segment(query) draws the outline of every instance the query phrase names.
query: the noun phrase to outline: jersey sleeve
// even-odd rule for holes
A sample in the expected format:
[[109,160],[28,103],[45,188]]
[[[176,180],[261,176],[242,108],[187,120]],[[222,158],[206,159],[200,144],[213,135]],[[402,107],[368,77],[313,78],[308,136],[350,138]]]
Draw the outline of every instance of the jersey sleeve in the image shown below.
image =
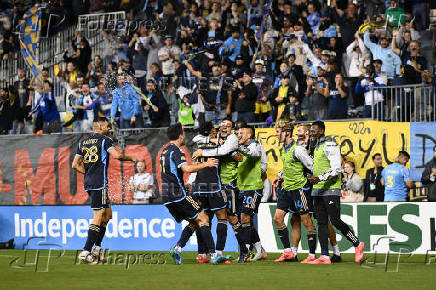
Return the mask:
[[187,164],[185,155],[184,154],[181,150],[174,150],[171,155],[172,160],[177,168],[181,168],[183,165]]
[[113,142],[113,140],[112,139],[108,137],[109,138],[105,138],[105,142],[104,147],[105,151],[109,152],[111,150],[115,148]]
[[82,145],[81,142],[79,142],[76,154],[76,156],[78,156],[82,158],[83,158],[83,155],[81,149],[82,149]]
[[410,174],[410,172],[408,168],[404,168],[402,169],[402,173],[404,180],[405,181],[411,181]]

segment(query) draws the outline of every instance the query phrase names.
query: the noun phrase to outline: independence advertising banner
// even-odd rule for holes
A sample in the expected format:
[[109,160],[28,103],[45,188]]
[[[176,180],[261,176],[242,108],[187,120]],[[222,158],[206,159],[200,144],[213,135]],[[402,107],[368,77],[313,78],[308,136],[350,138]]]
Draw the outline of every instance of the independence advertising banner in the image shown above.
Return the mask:
[[[67,250],[76,249],[82,249],[87,237],[89,224],[92,220],[92,211],[89,206],[0,206],[0,242],[15,238],[15,248],[38,249],[54,248]],[[161,205],[112,205],[113,216],[107,227],[106,233],[101,248],[113,250],[129,250],[166,251],[177,242],[183,229],[187,222],[179,224],[173,219],[165,206]],[[238,245],[231,226],[228,226],[228,231],[225,251],[238,251]],[[183,250],[190,251],[197,251],[197,240],[194,233]],[[213,223],[212,232],[216,241],[216,219]]]

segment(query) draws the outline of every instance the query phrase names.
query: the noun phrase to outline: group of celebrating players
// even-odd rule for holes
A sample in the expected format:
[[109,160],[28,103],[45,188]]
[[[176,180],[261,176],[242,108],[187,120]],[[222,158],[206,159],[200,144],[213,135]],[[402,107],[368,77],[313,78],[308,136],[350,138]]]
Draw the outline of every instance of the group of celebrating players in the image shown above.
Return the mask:
[[[192,155],[193,163],[189,165],[181,148],[185,143],[185,134],[181,123],[173,124],[166,130],[169,140],[160,157],[162,184],[161,192],[164,204],[177,222],[186,220],[190,223],[185,227],[176,245],[169,250],[176,264],[182,264],[182,249],[195,231],[198,243],[198,262],[215,264],[230,263],[231,256],[223,256],[227,235],[227,222],[231,224],[240,248],[238,263],[245,263],[262,259],[266,259],[267,255],[261,244],[253,219],[258,210],[266,177],[267,159],[262,145],[255,138],[255,129],[242,121],[234,123],[228,118],[222,120],[218,132],[209,122],[202,126],[199,134],[193,138],[198,148]],[[355,262],[360,263],[364,257],[364,245],[340,218],[341,176],[341,160],[340,149],[335,140],[325,135],[325,127],[323,121],[317,121],[309,125],[299,124],[296,131],[297,140],[293,139],[293,124],[281,121],[277,123],[275,130],[281,149],[283,169],[273,182],[278,198],[274,220],[284,251],[275,262],[298,261],[297,250],[301,235],[301,221],[306,228],[309,254],[301,263],[312,264],[329,264],[342,261],[336,239],[336,234],[332,226],[336,227],[355,247]],[[90,195],[94,218],[89,228],[87,241],[78,259],[88,263],[104,262],[101,244],[107,224],[112,216],[107,190],[107,178],[108,154],[120,160],[135,161],[133,157],[127,156],[113,146],[112,141],[107,135],[111,126],[105,118],[94,120],[94,134],[81,141],[72,167],[85,175],[85,189]],[[215,214],[217,218],[217,238],[216,245],[211,232],[211,222]],[[286,213],[291,213],[292,237],[291,242],[285,220]],[[321,248],[321,256],[315,257],[317,234]],[[329,237],[334,250],[332,260],[329,255],[328,242]],[[318,231],[313,227],[312,212],[318,223]],[[183,177],[184,173],[192,173],[185,185]]]

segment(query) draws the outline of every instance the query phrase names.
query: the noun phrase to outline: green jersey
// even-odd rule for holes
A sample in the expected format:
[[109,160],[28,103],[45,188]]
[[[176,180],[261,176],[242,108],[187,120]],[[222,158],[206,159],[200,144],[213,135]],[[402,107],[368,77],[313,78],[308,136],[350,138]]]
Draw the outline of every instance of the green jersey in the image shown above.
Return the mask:
[[[314,153],[314,176],[319,177],[332,169],[331,166],[330,161],[325,154],[325,150],[326,142],[334,142],[335,147],[337,145],[333,138],[326,137],[322,138],[315,148]],[[329,178],[326,180],[321,181],[313,186],[314,189],[341,189],[341,174],[340,172],[334,176]],[[340,156],[334,156],[340,159]]]
[[307,183],[307,179],[304,175],[304,167],[301,161],[298,160],[295,155],[295,151],[297,147],[297,142],[294,142],[286,146],[282,149],[283,171],[283,175],[284,183],[283,188],[287,190],[293,190],[301,188]]
[[262,190],[263,186],[261,164],[261,148],[257,148],[262,145],[252,139],[247,146],[242,146],[241,150],[243,158],[242,162],[238,162],[237,173],[237,186],[239,190]]

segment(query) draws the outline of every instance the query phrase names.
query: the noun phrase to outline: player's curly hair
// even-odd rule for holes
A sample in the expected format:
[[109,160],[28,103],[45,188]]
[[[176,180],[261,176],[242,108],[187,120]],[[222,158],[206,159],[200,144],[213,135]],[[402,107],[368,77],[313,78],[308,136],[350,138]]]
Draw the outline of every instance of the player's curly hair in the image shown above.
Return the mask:
[[287,121],[286,121],[281,120],[276,123],[275,128],[278,128],[282,130],[283,131],[288,131],[292,132],[294,127],[294,126],[291,122]]

